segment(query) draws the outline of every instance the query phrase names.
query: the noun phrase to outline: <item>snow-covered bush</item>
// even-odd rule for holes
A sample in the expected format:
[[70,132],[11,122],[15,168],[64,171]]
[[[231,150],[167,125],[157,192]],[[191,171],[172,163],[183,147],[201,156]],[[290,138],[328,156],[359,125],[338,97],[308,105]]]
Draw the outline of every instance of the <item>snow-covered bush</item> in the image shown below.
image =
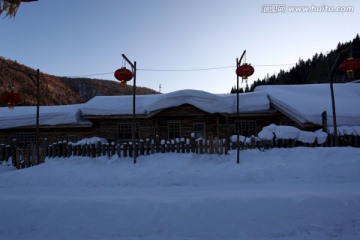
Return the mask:
[[273,140],[274,136],[277,139],[289,139],[296,140],[303,143],[311,144],[315,142],[315,140],[318,144],[322,144],[327,141],[328,134],[324,132],[321,130],[315,131],[317,132],[304,131],[292,126],[278,126],[274,124],[265,127],[259,132],[258,137],[262,140]]
[[303,143],[307,143],[311,144],[315,142],[317,137],[317,134],[314,132],[304,131],[300,131],[296,139],[298,141]]

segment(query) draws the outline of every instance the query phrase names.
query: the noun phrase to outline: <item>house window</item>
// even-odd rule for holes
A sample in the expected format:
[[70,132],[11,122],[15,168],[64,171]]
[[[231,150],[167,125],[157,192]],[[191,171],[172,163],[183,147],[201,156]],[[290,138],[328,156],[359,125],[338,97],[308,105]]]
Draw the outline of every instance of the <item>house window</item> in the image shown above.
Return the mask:
[[256,135],[255,129],[256,125],[256,121],[255,120],[251,120],[247,121],[243,120],[241,121],[239,121],[239,125],[240,129],[239,130],[241,135],[248,137],[254,135]]
[[[131,123],[118,123],[118,139],[121,140],[128,140],[132,139],[132,134],[133,124]],[[135,138],[138,139],[139,137],[139,123],[136,123],[135,126]]]
[[19,143],[36,143],[36,134],[32,133],[16,133],[11,135],[11,139],[17,139],[15,140]]
[[169,139],[173,139],[180,138],[181,134],[181,132],[180,123],[174,122],[169,122],[168,125],[168,135]]
[[194,123],[194,130],[195,138],[205,138],[205,123]]

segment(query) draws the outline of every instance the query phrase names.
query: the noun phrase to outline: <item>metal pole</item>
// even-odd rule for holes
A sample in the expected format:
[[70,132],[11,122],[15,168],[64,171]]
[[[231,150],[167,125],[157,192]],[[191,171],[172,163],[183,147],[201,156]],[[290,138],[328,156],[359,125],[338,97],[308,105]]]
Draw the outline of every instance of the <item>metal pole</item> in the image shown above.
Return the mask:
[[336,114],[336,110],[334,93],[333,82],[333,73],[335,66],[337,63],[341,52],[336,55],[336,58],[331,67],[330,69],[330,61],[328,57],[329,78],[330,90],[331,95],[332,113],[333,117],[334,139],[335,142],[334,143],[335,146],[338,146],[338,142],[337,127],[337,123],[336,118],[337,120]]
[[136,159],[137,157],[135,151],[135,144],[136,136],[135,138],[136,132],[136,94],[136,61],[134,61],[134,65],[123,53],[122,56],[131,66],[133,71],[134,84],[133,85],[133,118],[132,116],[133,121],[132,126],[133,124],[132,131],[132,138],[134,153],[134,164],[136,164]]
[[335,55],[336,57],[331,67],[330,66],[330,56],[327,56],[328,60],[329,79],[331,96],[332,112],[333,116],[334,138],[334,145],[337,146],[339,145],[339,141],[337,129],[336,112],[335,100],[333,84],[333,75],[334,69],[338,61],[341,54],[346,53],[350,50],[350,57],[352,54],[352,45],[349,46],[349,47],[343,50]]
[[40,139],[39,122],[39,117],[40,99],[40,85],[39,81],[40,77],[40,72],[38,68],[37,70],[37,76],[36,85],[37,89],[36,98],[37,102],[36,111],[36,146],[37,160],[37,164],[41,163],[42,161],[40,158]]
[[334,134],[334,141],[335,139],[334,145],[337,146],[338,146],[339,143],[338,138],[337,129],[336,112],[335,101],[333,85],[332,74],[332,70],[330,73],[330,86],[331,96],[332,110],[333,120]]
[[[36,74],[29,72],[16,68],[9,66],[7,67],[16,71],[21,72],[27,75],[29,75],[28,76],[36,87],[36,103],[37,101],[36,108],[36,134],[35,132],[36,138],[36,150],[37,160],[37,164],[41,163],[41,161],[39,161],[40,155],[40,135],[39,124],[39,120],[40,96],[40,71],[41,70],[37,69]],[[36,80],[33,78],[36,77]]]
[[133,93],[133,124],[132,135],[132,139],[134,146],[134,161],[133,159],[134,164],[136,164],[137,152],[137,151],[135,153],[135,149],[137,150],[136,146],[135,142],[136,136],[136,61],[134,61],[134,76]]
[[[237,76],[237,109],[236,122],[236,126],[237,142],[237,162],[239,165],[240,161],[240,154],[239,137],[239,105],[239,76]],[[238,58],[236,60],[236,65],[238,68],[240,64]]]
[[[237,76],[237,110],[236,125],[237,143],[237,164],[241,163],[240,162],[240,141],[239,137],[240,133],[239,114],[239,76]],[[244,50],[241,56],[240,60],[236,59],[236,64],[237,68],[240,67],[241,62],[243,58],[246,53],[246,50]]]

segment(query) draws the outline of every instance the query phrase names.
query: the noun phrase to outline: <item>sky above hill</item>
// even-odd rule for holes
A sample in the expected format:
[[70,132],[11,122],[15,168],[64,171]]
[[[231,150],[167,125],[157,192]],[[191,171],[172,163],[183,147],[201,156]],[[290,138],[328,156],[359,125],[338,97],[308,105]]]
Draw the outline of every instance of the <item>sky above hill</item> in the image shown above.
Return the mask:
[[[352,40],[359,32],[357,25],[360,20],[360,3],[356,1],[294,0],[284,4],[274,1],[205,0],[109,0],[105,2],[97,0],[76,1],[70,0],[41,0],[31,3],[22,3],[15,19],[0,18],[0,56],[10,59],[47,73],[60,76],[79,76],[115,80],[112,72],[123,66],[122,53],[131,60],[137,62],[137,85],[159,90],[160,84],[162,93],[183,89],[197,89],[217,93],[229,93],[232,86],[236,85],[235,67],[237,58],[246,50],[246,61],[254,66],[256,72],[249,79],[249,83],[268,74],[272,75],[281,69],[288,70],[301,58],[305,60],[320,52],[325,53],[336,47],[338,43]],[[351,7],[350,12],[344,7]]]

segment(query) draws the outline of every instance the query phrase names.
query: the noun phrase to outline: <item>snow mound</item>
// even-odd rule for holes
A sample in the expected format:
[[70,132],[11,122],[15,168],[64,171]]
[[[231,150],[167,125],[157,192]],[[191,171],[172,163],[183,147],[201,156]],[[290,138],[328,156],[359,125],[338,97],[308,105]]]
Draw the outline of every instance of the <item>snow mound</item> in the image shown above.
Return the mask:
[[292,126],[278,126],[274,124],[265,127],[258,133],[258,137],[262,140],[273,140],[274,138],[279,139],[289,139],[296,140],[303,143],[307,143],[311,144],[315,142],[315,140],[318,144],[322,144],[327,141],[328,134],[324,132],[321,130],[315,131],[317,132],[304,131]]

